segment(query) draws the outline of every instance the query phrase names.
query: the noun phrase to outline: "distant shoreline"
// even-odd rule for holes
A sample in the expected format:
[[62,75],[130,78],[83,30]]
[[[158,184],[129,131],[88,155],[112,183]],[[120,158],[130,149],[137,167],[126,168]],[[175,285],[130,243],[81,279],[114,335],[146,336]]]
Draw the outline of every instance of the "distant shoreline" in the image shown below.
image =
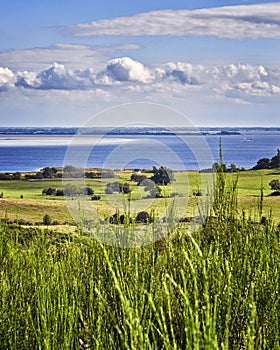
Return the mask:
[[115,135],[119,136],[124,135],[176,135],[219,135],[223,136],[230,135],[248,135],[264,133],[280,134],[280,127],[196,127],[150,127],[140,126],[138,127],[94,127],[89,128],[65,127],[0,127],[0,136],[12,137],[28,135],[33,136],[57,136],[61,138],[63,137],[78,136],[100,136],[109,135],[107,136]]

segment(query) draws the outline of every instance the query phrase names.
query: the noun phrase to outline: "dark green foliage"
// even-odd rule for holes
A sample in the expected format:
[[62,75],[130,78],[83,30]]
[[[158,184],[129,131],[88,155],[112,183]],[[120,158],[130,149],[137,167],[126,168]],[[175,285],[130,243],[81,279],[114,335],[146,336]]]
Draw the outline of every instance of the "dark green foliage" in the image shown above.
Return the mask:
[[85,172],[85,177],[88,178],[114,178],[115,176],[115,174],[113,170],[107,169],[96,169],[92,170]]
[[49,187],[51,188],[46,188],[42,190],[42,195],[51,195],[55,196],[57,194],[57,190],[54,188],[53,188]]
[[0,173],[0,180],[13,180],[13,178],[12,174],[6,173]]
[[132,190],[131,189],[129,183],[125,182],[127,183],[112,182],[114,183],[108,183],[106,186],[105,190],[105,194],[111,194],[115,192],[120,193],[127,194],[131,193]]
[[252,170],[269,169],[271,169],[280,168],[280,151],[278,148],[277,153],[278,154],[270,159],[268,158],[263,158],[258,161],[256,166],[253,167]]
[[20,180],[21,178],[21,174],[20,172],[16,172],[14,173],[0,173],[0,180]]
[[154,218],[153,215],[152,215],[146,211],[142,211],[138,213],[137,214],[135,220],[136,223],[145,223],[145,224],[154,222]]
[[268,169],[269,169],[270,165],[270,159],[268,158],[260,158],[262,159],[258,160],[257,165],[252,168],[253,170]]
[[85,174],[83,169],[82,168],[78,168],[72,165],[66,165],[63,169],[63,177],[66,178],[81,178],[85,177]]
[[64,196],[64,192],[63,189],[57,189],[56,194],[56,196]]
[[272,180],[269,184],[269,185],[273,191],[274,190],[279,191],[280,189],[280,181],[277,179]]
[[159,185],[167,185],[172,182],[170,181],[175,181],[174,176],[174,175],[171,169],[169,169],[166,167],[161,166],[160,168],[153,167],[153,175],[150,179]]
[[277,155],[273,157],[272,158],[270,162],[270,168],[274,169],[275,168],[280,168],[280,151],[278,148],[277,153]]
[[200,190],[195,190],[194,192],[193,190],[193,195],[197,197],[202,196],[202,191]]
[[52,168],[48,167],[46,167],[41,170],[41,171],[44,178],[54,178],[57,172],[57,169],[53,167]]
[[21,180],[21,173],[20,172],[16,172],[14,173],[13,174],[13,179],[16,180]]
[[144,175],[138,174],[136,174],[135,173],[131,175],[131,181],[137,182],[138,185],[140,185],[143,180],[147,179],[148,178]]
[[50,225],[51,223],[51,219],[49,215],[47,214],[45,214],[43,218],[43,224],[46,225]]
[[115,214],[112,215],[109,219],[109,223],[112,224],[117,225],[122,224],[120,225],[127,224],[131,224],[132,222],[132,218],[127,214],[120,214],[118,210],[117,210]]
[[85,187],[85,188],[77,186],[78,185],[72,184],[66,184],[65,189],[64,187],[63,192],[64,196],[71,196],[88,195],[93,195],[94,193],[93,189],[89,187]]
[[42,180],[43,178],[43,174],[41,172],[37,172],[37,173],[33,175],[34,174],[26,174],[25,177],[26,180]]

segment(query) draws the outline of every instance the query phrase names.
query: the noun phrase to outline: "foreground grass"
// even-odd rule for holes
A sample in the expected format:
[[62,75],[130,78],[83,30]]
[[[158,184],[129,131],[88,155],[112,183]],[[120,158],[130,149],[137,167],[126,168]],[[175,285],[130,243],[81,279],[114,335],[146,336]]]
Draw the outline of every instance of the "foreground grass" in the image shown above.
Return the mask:
[[[0,230],[0,327],[1,349],[76,349],[80,346],[91,349],[279,349],[280,336],[279,325],[280,313],[279,282],[279,230],[269,219],[262,223],[254,222],[238,209],[236,192],[233,185],[229,193],[222,177],[218,182],[214,205],[202,227],[191,235],[184,226],[180,226],[168,236],[149,246],[131,249],[125,249],[105,246],[82,234],[57,234],[39,229],[2,226]],[[118,233],[123,229],[119,226],[115,228]]]

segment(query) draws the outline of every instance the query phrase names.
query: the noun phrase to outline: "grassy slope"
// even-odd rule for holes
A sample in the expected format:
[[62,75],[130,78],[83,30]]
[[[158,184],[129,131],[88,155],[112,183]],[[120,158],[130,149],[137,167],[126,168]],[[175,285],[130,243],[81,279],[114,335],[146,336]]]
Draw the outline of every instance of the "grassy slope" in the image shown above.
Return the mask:
[[[237,215],[234,190],[229,192],[220,183],[213,207],[213,215],[202,228],[192,235],[188,234],[184,226],[179,226],[167,237],[151,245],[132,249],[123,249],[105,246],[86,236],[74,234],[56,234],[48,231],[0,226],[0,327],[1,349],[79,349],[79,339],[92,349],[130,349],[134,350],[159,349],[203,349],[207,350],[218,349],[280,349],[279,320],[280,316],[279,231],[268,221],[265,225],[255,224]],[[123,227],[115,227],[117,235],[122,231]],[[162,230],[157,224],[154,230]]]

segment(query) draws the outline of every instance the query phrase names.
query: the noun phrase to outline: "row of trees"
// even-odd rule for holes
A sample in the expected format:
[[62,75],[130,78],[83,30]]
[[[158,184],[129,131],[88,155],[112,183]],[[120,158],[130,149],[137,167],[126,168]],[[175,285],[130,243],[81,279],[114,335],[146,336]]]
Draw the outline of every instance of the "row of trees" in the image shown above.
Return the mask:
[[8,173],[10,172],[0,173],[0,180],[22,180],[20,179],[31,180],[54,179],[65,177],[66,178],[114,178],[115,174],[113,170],[107,169],[95,169],[88,171],[84,171],[84,169],[80,168],[71,165],[67,165],[63,168],[49,167],[45,167],[35,173],[28,173],[23,176],[20,172]]
[[42,190],[42,195],[61,196],[69,196],[88,195],[94,195],[94,192],[92,188],[90,187],[79,187],[75,185],[71,184],[67,184],[64,189],[58,189],[50,187]]

